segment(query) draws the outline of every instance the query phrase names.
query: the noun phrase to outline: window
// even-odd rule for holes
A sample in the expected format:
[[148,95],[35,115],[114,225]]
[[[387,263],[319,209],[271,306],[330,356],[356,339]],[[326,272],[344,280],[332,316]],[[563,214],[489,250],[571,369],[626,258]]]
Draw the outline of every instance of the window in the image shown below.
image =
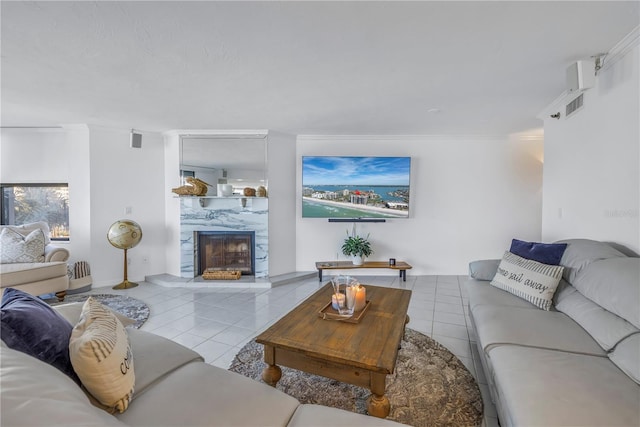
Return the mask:
[[2,195],[0,202],[1,213],[0,222],[6,225],[20,225],[31,222],[44,221],[49,224],[51,240],[57,240],[62,241],[69,240],[69,203],[68,184],[55,183],[57,184],[0,184]]

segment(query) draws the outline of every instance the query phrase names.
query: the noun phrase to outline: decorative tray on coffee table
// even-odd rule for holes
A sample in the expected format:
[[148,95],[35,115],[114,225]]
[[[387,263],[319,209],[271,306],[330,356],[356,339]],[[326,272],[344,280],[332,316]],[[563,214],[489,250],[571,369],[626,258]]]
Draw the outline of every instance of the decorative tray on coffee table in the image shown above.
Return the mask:
[[337,310],[334,309],[331,302],[327,303],[318,313],[318,317],[322,318],[324,320],[337,320],[342,321],[348,323],[359,323],[362,318],[371,304],[371,301],[366,301],[366,303],[362,310],[356,312],[351,316],[340,315]]

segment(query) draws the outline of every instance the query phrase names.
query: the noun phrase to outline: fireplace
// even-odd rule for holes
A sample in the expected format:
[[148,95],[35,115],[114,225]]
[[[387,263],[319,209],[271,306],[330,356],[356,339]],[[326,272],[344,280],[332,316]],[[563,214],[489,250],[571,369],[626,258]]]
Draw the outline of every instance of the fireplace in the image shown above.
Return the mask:
[[194,234],[194,258],[197,274],[201,275],[205,270],[209,268],[217,270],[239,270],[242,275],[255,275],[255,231],[195,231]]

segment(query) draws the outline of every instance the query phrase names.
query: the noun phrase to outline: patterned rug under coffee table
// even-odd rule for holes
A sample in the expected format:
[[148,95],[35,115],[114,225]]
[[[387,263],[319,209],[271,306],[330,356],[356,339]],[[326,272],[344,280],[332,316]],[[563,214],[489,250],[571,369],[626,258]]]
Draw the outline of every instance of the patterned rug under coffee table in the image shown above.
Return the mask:
[[[479,388],[471,373],[467,370],[463,363],[444,347],[429,337],[407,327],[401,350],[398,354],[395,373],[387,377],[386,395],[391,403],[391,412],[387,418],[402,423],[418,427],[423,426],[481,426],[483,414],[483,403]],[[339,408],[359,413],[366,413],[366,400],[370,393],[368,389],[355,386],[288,368],[282,366],[282,377],[277,384],[277,388],[304,403],[310,403]],[[263,346],[251,340],[235,357],[229,369],[259,381],[265,365],[263,358]]]
[[150,310],[146,303],[137,299],[123,295],[107,294],[85,294],[81,295],[72,295],[65,297],[64,301],[60,303],[54,302],[49,302],[50,305],[54,306],[59,304],[63,304],[75,302],[83,302],[91,296],[101,303],[129,318],[135,320],[135,323],[131,326],[137,329],[141,327],[148,318],[150,314]]

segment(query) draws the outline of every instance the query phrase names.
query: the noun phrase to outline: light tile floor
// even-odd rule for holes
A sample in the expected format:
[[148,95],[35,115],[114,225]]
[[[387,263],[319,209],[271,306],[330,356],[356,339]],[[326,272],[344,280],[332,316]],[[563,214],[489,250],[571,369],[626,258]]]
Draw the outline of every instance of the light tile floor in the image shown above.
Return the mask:
[[[169,338],[200,353],[206,362],[226,369],[236,354],[244,345],[322,286],[315,276],[268,289],[239,287],[213,288],[167,287],[146,282],[135,288],[118,291],[103,287],[93,288],[90,293],[119,293],[139,299],[149,304],[151,315],[141,329]],[[475,336],[465,309],[467,298],[463,284],[467,276],[408,276],[405,283],[394,276],[357,276],[361,283],[382,286],[406,288],[413,291],[409,308],[410,322],[408,326],[433,338],[446,347],[461,360],[478,381],[483,397],[485,409],[484,425],[489,426],[498,426],[496,410],[489,397],[489,391],[475,345]]]

